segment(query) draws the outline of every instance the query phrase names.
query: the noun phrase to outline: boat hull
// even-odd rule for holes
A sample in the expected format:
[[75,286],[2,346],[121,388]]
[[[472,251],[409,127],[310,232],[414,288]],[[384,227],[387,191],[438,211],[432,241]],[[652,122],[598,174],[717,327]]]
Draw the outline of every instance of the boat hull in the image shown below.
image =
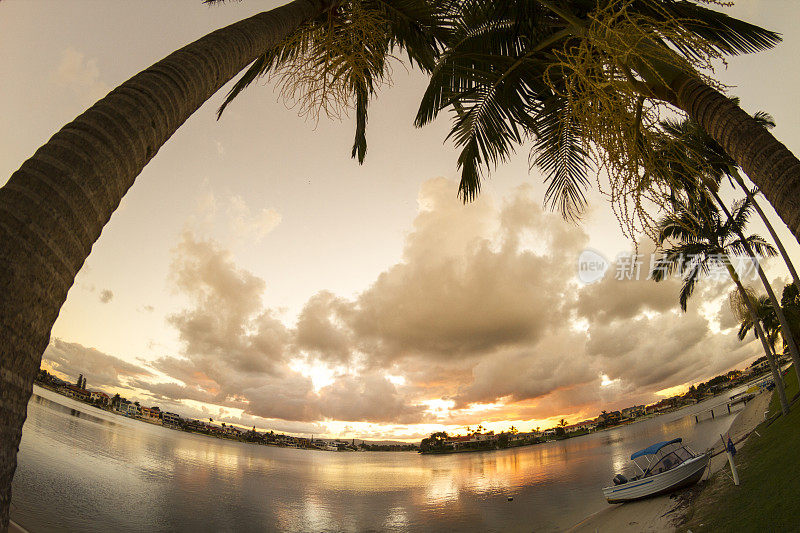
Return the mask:
[[620,503],[668,493],[697,483],[702,477],[710,459],[710,455],[706,454],[691,459],[668,471],[658,474],[619,485],[604,488],[603,493],[609,503]]

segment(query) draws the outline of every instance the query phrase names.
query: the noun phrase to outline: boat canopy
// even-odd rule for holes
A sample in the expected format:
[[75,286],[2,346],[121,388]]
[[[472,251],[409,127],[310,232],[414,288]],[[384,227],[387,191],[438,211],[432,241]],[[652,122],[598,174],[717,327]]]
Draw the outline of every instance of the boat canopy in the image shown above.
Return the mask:
[[683,439],[678,438],[668,441],[663,441],[652,445],[631,455],[631,460],[635,459],[642,456],[655,454],[664,447],[676,443],[681,443]]

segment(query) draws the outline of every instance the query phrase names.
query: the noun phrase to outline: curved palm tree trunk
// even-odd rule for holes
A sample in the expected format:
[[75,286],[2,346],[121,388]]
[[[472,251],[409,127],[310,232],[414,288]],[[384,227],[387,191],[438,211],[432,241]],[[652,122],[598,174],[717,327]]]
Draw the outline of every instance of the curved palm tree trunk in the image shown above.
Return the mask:
[[788,346],[797,378],[800,383],[800,352],[785,314],[772,288],[770,283],[765,274],[752,249],[746,239],[740,227],[738,227],[733,223],[731,214],[720,197],[717,191],[709,189],[717,203],[731,222],[745,249],[753,262],[758,274],[771,301],[781,326],[781,334],[785,347]]
[[795,286],[800,290],[800,278],[791,260],[775,230],[771,223],[751,192],[744,182],[742,178],[735,169],[732,174],[740,187],[745,193],[747,197],[754,207],[767,228],[779,251],[792,277]]
[[795,236],[800,242],[800,160],[752,117],[723,95],[695,77],[680,76],[670,84],[677,98],[677,104],[715,140],[737,163],[758,187]]
[[15,172],[0,192],[0,532],[8,529],[11,483],[16,466],[16,456],[33,383],[53,325],[75,277],[112,214],[145,165],[185,120],[222,86],[266,50],[280,42],[299,25],[315,17],[331,6],[332,0],[296,0],[291,3],[220,29],[173,53],[122,84],[57,133]]
[[729,257],[726,257],[726,267],[732,279],[736,285],[746,304],[751,316],[756,334],[756,336],[760,339],[768,361],[779,398],[781,406],[782,412],[785,415],[789,413],[789,406],[782,377],[778,368],[775,356],[770,346],[753,303],[735,270],[732,265]]

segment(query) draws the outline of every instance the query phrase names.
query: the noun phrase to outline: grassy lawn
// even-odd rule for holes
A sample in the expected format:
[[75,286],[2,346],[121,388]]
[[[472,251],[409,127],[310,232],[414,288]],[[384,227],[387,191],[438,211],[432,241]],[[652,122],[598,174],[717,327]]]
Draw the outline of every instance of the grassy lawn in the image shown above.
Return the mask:
[[[800,403],[796,403],[788,416],[779,418],[770,427],[759,426],[757,430],[760,436],[752,435],[745,446],[736,456],[741,485],[736,488],[731,480],[729,467],[716,474],[692,504],[687,523],[680,527],[680,531],[690,530],[694,533],[704,531],[797,531],[800,526],[800,426]],[[787,394],[790,399],[798,390],[797,378],[792,368],[786,378]],[[774,397],[770,409],[780,409]]]

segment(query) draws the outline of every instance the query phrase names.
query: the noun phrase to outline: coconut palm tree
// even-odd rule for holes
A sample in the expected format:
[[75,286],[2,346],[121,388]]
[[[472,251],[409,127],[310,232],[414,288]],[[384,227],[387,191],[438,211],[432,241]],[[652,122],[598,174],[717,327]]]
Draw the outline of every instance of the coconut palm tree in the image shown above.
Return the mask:
[[[733,217],[719,194],[719,186],[724,176],[730,177],[732,183],[736,165],[731,158],[727,156],[718,144],[690,120],[678,121],[666,120],[661,122],[666,136],[658,145],[656,152],[663,165],[654,171],[664,173],[664,180],[672,184],[670,192],[672,202],[683,188],[690,199],[698,194],[709,195],[729,220]],[[771,309],[779,322],[783,340],[792,358],[797,375],[800,380],[800,350],[783,309],[764,271],[744,236],[742,226],[733,223],[732,227],[738,236],[748,256],[752,259],[753,265],[771,301]],[[741,183],[747,194],[746,202],[757,210],[769,229],[790,271],[794,273],[794,268],[780,241],[763,213],[755,202],[755,196]],[[763,113],[758,113],[754,118],[765,124],[771,123],[771,118]],[[736,173],[740,183],[742,178]]]
[[800,206],[793,200],[800,195],[800,161],[760,124],[717,90],[714,81],[702,73],[721,56],[766,50],[781,41],[779,35],[690,1],[660,0],[520,0],[505,2],[462,0],[448,3],[454,18],[446,42],[417,115],[417,126],[431,122],[441,110],[451,107],[456,113],[450,135],[461,150],[457,163],[461,171],[460,195],[467,201],[478,195],[483,174],[509,157],[516,147],[533,138],[532,163],[544,171],[549,185],[544,201],[570,218],[580,216],[585,204],[584,192],[590,183],[587,174],[593,163],[607,167],[620,201],[649,185],[640,175],[641,169],[657,163],[647,148],[661,107],[666,105],[688,114],[731,155],[764,194],[795,235],[800,235]]
[[[234,96],[259,76],[272,71],[288,77],[287,85],[293,92],[301,82],[308,82],[310,101],[321,97],[323,106],[330,104],[330,96],[356,102],[356,137],[352,153],[362,160],[366,149],[366,105],[373,90],[383,78],[387,55],[399,47],[407,53],[413,64],[431,68],[436,52],[436,3],[425,0],[295,0],[280,7],[256,15],[213,32],[176,51],[123,83],[62,129],[17,170],[0,190],[0,405],[0,531],[7,529],[12,480],[16,465],[16,455],[34,379],[53,324],[76,276],[101,232],[136,177],[173,133],[207,100],[238,73],[251,65],[230,95]],[[305,68],[295,79],[290,76],[292,67]],[[309,73],[324,77],[322,84]]]
[[[796,285],[800,287],[800,278],[782,242],[770,221],[758,203],[756,196],[759,191],[756,189],[751,191],[740,174],[738,164],[726,154],[720,145],[692,120],[686,119],[680,121],[668,119],[661,121],[661,125],[669,140],[682,147],[682,157],[689,161],[687,167],[704,175],[703,183],[713,192],[717,192],[715,185],[719,185],[723,177],[727,177],[731,184],[740,188],[751,203],[767,229]],[[775,121],[768,113],[758,111],[752,117],[767,129],[775,127]],[[731,100],[738,104],[738,99],[734,98]]]
[[[656,244],[660,247],[664,255],[654,264],[651,274],[652,280],[659,282],[676,273],[682,276],[683,282],[678,299],[682,310],[686,311],[688,302],[698,282],[705,276],[709,276],[721,267],[733,281],[752,317],[756,333],[768,358],[784,414],[788,413],[789,407],[780,373],[764,332],[756,309],[735,268],[732,257],[747,254],[738,230],[745,227],[752,207],[746,200],[735,205],[731,217],[724,217],[705,194],[698,194],[691,207],[676,205],[673,213],[662,219]],[[763,257],[775,256],[776,250],[759,235],[750,235],[745,240],[750,248]]]
[[[760,323],[772,352],[776,355],[775,347],[780,330],[780,326],[771,300],[767,295],[757,297],[748,290],[748,295],[756,311],[756,317]],[[746,305],[742,305],[741,294],[736,292],[731,298],[731,307],[739,321],[740,325],[737,335],[743,341],[751,330],[755,333],[755,322]]]

